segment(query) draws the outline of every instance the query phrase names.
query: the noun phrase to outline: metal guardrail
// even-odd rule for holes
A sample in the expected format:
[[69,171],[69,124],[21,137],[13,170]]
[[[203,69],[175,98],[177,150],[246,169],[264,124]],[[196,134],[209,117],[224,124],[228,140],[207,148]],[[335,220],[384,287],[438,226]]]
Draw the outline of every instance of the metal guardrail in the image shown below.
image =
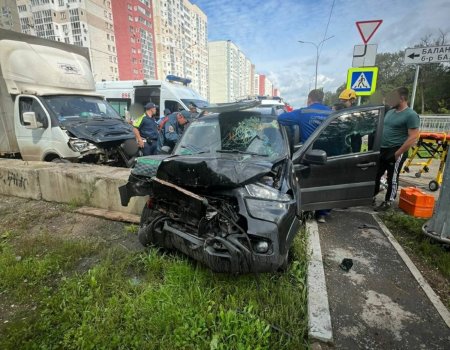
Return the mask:
[[450,133],[450,115],[444,115],[438,116],[434,115],[420,116],[420,131],[425,132],[437,132]]

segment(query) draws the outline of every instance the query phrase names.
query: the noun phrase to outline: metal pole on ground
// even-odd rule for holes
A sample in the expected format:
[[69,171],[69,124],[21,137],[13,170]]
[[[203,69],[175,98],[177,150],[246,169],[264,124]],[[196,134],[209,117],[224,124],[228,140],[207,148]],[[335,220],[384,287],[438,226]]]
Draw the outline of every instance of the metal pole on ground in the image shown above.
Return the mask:
[[426,235],[444,243],[450,244],[450,161],[447,161],[445,167],[442,185],[439,197],[437,202],[435,211],[432,218],[423,225],[422,229],[423,233]]
[[416,66],[415,76],[413,86],[412,96],[411,99],[411,103],[410,107],[413,109],[414,109],[414,105],[416,93],[418,80],[420,66],[418,63]]
[[361,96],[358,96],[357,103],[358,106],[362,105],[361,104]]

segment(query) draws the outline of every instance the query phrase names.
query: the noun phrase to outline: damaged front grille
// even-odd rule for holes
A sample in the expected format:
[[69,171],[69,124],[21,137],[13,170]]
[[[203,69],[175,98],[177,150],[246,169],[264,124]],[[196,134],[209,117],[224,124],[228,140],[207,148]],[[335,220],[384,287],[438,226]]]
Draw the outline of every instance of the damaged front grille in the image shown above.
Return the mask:
[[238,234],[242,234],[246,235],[247,225],[245,218],[238,214],[239,208],[236,198],[231,197],[219,196],[201,196],[166,181],[157,178],[153,178],[153,198],[155,209],[169,218],[172,224],[190,233],[205,239],[209,238],[220,237],[224,238],[230,235]]

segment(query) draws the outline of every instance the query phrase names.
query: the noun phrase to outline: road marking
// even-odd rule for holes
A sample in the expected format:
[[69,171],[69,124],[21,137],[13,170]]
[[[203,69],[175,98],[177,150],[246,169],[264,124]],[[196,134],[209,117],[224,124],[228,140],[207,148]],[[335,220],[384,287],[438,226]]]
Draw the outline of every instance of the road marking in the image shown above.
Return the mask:
[[440,315],[450,329],[450,312],[444,305],[437,294],[434,291],[427,282],[401,246],[392,234],[384,223],[378,216],[377,214],[373,214],[374,218],[392,245],[397,251],[400,256],[418,283],[425,293]]
[[333,342],[331,319],[329,308],[328,297],[327,291],[321,251],[319,233],[316,220],[308,220],[306,224],[308,235],[308,252],[310,256],[308,267],[307,283],[308,287],[308,321],[309,335],[310,339],[314,339],[329,343]]

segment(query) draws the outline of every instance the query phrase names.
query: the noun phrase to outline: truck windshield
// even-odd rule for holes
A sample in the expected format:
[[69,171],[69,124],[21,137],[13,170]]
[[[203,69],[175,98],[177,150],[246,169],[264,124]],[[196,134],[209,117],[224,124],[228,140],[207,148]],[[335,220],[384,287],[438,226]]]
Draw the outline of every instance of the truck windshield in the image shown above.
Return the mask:
[[63,95],[59,96],[44,96],[43,98],[54,113],[58,117],[59,121],[63,121],[72,118],[94,119],[103,118],[116,118],[120,119],[120,117],[114,109],[104,100],[100,97],[86,96],[68,96]]

